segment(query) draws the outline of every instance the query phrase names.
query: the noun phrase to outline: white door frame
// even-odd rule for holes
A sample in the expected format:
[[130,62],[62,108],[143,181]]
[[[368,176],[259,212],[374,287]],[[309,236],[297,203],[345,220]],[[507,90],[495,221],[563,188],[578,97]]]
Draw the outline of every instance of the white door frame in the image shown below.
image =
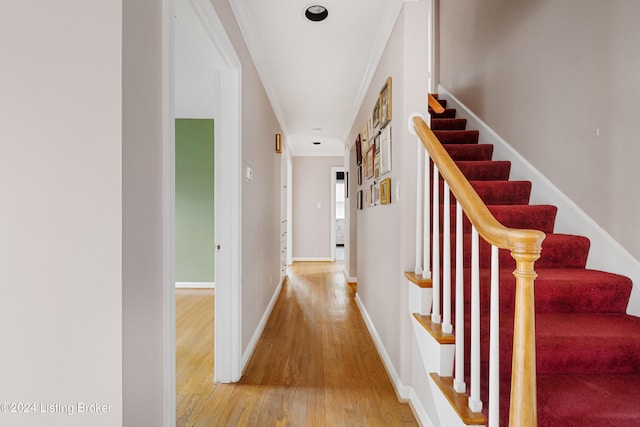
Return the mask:
[[164,249],[165,295],[163,331],[164,338],[165,382],[165,424],[175,425],[175,332],[174,239],[175,203],[174,101],[173,87],[174,75],[173,17],[176,12],[190,24],[190,28],[194,29],[206,48],[217,51],[223,61],[216,75],[217,111],[214,131],[215,137],[215,216],[216,252],[216,276],[214,366],[214,382],[235,382],[241,378],[241,279],[242,264],[241,203],[241,63],[212,5],[209,0],[164,0],[163,39],[164,66],[163,99],[165,104],[164,145],[164,182]]
[[338,172],[345,171],[345,167],[337,167],[333,166],[335,167],[331,167],[331,213],[330,217],[331,231],[330,237],[331,250],[330,255],[331,261],[336,261],[336,195],[336,181],[337,183],[336,174]]

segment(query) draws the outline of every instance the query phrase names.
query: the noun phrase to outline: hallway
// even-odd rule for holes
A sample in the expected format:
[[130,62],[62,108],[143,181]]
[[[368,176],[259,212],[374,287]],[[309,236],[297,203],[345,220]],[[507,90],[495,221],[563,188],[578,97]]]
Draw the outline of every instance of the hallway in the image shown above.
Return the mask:
[[[355,287],[346,284],[341,263],[307,263],[296,263],[289,268],[289,278],[284,285],[261,339],[241,381],[236,384],[212,384],[212,358],[205,353],[213,354],[213,296],[210,291],[199,296],[197,291],[177,291],[177,426],[413,426],[417,424],[409,406],[399,402],[354,300]],[[195,315],[199,318],[199,327],[194,324]]]

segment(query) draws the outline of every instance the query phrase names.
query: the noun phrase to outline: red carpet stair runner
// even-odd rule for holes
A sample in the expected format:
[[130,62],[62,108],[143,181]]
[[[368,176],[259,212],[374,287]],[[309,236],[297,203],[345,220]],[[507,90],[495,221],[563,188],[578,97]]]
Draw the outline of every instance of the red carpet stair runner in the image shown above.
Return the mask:
[[[479,131],[466,130],[466,119],[456,119],[456,109],[446,109],[442,114],[431,113],[431,128],[497,219],[507,227],[539,229],[547,234],[542,247],[542,256],[534,265],[538,276],[535,283],[538,420],[542,427],[601,426],[640,426],[640,318],[625,314],[632,285],[630,279],[619,275],[585,268],[591,242],[586,237],[553,233],[557,207],[546,205],[529,205],[530,181],[509,181],[510,162],[492,160],[493,145],[478,143]],[[512,347],[515,279],[512,274],[516,263],[505,249],[500,254],[500,329],[501,379],[500,425],[508,425]],[[486,409],[488,397],[489,281],[490,247],[481,240],[481,303],[483,308],[482,321],[482,396]],[[465,218],[464,235],[465,268],[469,266],[471,225]],[[452,226],[451,249],[455,248],[455,209],[452,209]],[[470,271],[466,268],[465,299],[469,296]],[[469,325],[467,321],[465,349],[469,349]],[[469,365],[464,369],[468,377]]]

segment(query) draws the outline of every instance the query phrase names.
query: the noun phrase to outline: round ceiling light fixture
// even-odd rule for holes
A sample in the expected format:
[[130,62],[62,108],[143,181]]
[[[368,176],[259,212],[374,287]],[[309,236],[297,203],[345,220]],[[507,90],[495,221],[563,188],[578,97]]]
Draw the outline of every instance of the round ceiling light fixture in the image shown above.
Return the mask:
[[328,16],[328,11],[325,6],[317,5],[310,5],[305,11],[305,17],[309,20],[315,22],[319,22],[325,20]]

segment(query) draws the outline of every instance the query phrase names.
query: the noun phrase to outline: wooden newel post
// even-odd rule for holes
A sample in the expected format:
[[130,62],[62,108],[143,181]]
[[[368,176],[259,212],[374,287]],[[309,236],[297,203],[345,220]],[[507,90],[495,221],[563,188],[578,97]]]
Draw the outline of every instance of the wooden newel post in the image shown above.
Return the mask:
[[509,427],[537,427],[536,353],[535,324],[534,281],[537,275],[534,269],[534,263],[540,257],[541,243],[545,236],[542,232],[527,230],[514,230],[508,234],[513,248],[511,254],[516,261],[516,269],[513,273],[516,279],[516,288],[514,322],[513,352],[509,422]]

